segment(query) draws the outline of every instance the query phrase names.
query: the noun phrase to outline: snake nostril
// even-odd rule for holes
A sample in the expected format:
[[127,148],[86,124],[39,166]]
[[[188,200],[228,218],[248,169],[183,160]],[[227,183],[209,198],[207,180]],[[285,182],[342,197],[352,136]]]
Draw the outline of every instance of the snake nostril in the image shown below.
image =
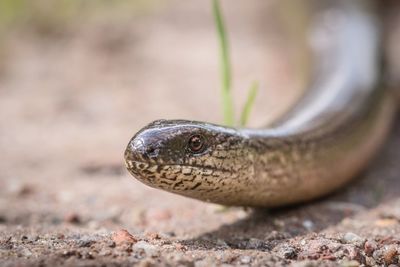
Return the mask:
[[154,147],[150,146],[151,147],[146,148],[145,152],[147,156],[152,157],[156,157],[158,155],[158,151],[160,151]]

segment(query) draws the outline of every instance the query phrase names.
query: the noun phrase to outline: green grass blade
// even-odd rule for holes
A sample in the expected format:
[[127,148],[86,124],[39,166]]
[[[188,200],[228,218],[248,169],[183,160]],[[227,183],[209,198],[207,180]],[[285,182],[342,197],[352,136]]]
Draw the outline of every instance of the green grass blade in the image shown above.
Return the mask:
[[220,6],[219,0],[213,0],[213,10],[215,21],[216,26],[219,39],[220,51],[220,56],[221,88],[224,120],[224,123],[229,126],[234,126],[234,118],[233,103],[233,99],[231,91],[231,69],[228,44],[227,37],[225,29],[224,22]]
[[259,86],[258,82],[253,82],[252,86],[250,88],[248,93],[247,100],[241,114],[240,121],[239,125],[242,127],[246,126],[252,108],[254,104],[255,99],[258,91]]

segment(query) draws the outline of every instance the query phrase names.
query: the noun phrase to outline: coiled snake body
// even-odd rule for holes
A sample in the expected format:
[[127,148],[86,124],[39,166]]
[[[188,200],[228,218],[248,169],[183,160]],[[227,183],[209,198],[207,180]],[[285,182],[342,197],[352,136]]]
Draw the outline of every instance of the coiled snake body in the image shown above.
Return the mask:
[[147,185],[196,199],[229,205],[271,207],[306,201],[326,194],[342,186],[361,171],[370,160],[384,140],[389,130],[395,114],[396,104],[391,92],[380,83],[380,36],[376,17],[364,0],[336,0],[324,1],[311,31],[315,63],[309,89],[299,102],[286,114],[266,129],[237,129],[202,122],[178,120],[169,121],[163,120],[153,122],[138,132],[130,141],[125,152],[126,166],[132,175]]

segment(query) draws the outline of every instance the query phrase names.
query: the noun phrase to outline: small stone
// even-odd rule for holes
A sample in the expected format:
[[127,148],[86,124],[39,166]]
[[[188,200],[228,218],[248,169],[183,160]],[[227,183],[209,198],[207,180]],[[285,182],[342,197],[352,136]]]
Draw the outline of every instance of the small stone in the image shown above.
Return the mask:
[[282,220],[278,219],[274,219],[273,222],[274,225],[278,227],[283,228],[285,226],[285,222]]
[[366,257],[366,266],[376,266],[377,264],[375,260],[371,257]]
[[61,240],[65,239],[65,235],[61,233],[58,233],[56,236],[57,239],[61,239]]
[[23,257],[30,258],[28,257],[32,256],[32,253],[29,249],[25,248],[21,250],[19,254]]
[[383,258],[385,263],[389,265],[390,264],[394,263],[395,258],[398,254],[398,252],[395,246],[392,245],[392,246],[385,247],[385,250],[383,254]]
[[122,229],[120,230],[119,230],[112,235],[112,239],[115,243],[118,246],[124,244],[132,244],[138,242],[138,240],[130,234],[127,230],[123,229]]
[[237,261],[240,256],[235,254],[221,252],[221,251],[217,253],[217,257],[218,261],[222,262],[226,264],[232,264]]
[[269,241],[273,241],[285,239],[290,237],[291,236],[284,232],[274,231],[276,230],[269,232],[264,239],[264,240]]
[[78,248],[79,247],[89,247],[97,241],[95,241],[89,238],[83,238],[77,241]]
[[303,226],[303,227],[310,231],[311,230],[313,229],[314,225],[314,223],[310,220],[305,220],[305,222],[304,220],[302,224]]
[[349,232],[343,236],[343,240],[344,242],[353,244],[357,246],[362,246],[364,244],[365,240],[359,236],[353,233]]
[[108,256],[112,255],[112,250],[108,249],[103,249],[97,254],[100,256]]
[[377,261],[378,261],[382,258],[383,254],[383,253],[381,249],[378,249],[374,251],[372,255],[373,258]]
[[37,235],[32,235],[34,236],[30,236],[28,239],[28,241],[32,243],[37,241],[41,238]]
[[217,240],[216,244],[221,247],[228,248],[229,248],[228,244],[223,240],[221,239],[217,239]]
[[174,244],[175,248],[178,250],[182,251],[186,250],[186,247],[183,245],[179,243],[175,243],[177,244]]
[[146,237],[151,240],[156,240],[161,239],[161,237],[158,233],[152,232],[148,233],[146,233]]
[[84,251],[82,252],[81,253],[81,258],[84,259],[94,259],[94,257],[92,253],[93,252],[88,251]]
[[145,241],[139,241],[132,247],[135,249],[143,249],[145,251],[146,255],[153,256],[158,252],[158,250],[156,246],[149,243]]
[[283,252],[283,257],[287,259],[294,259],[297,255],[296,249],[292,247],[287,247]]
[[353,247],[348,249],[348,255],[350,260],[354,260],[358,262],[363,262],[365,261],[364,256],[360,253],[359,249]]
[[242,262],[240,263],[247,264],[251,262],[251,257],[249,256],[244,256],[242,257],[241,257],[240,261]]
[[111,248],[114,248],[116,245],[114,241],[110,240],[106,242],[106,245]]
[[364,246],[364,250],[366,254],[366,255],[371,256],[372,256],[373,252],[377,249],[377,244],[376,242],[372,240],[369,240],[365,242]]
[[80,253],[78,251],[74,250],[65,250],[67,251],[63,251],[62,255],[63,257],[68,258],[74,256],[80,256]]
[[166,232],[165,235],[169,237],[175,237],[176,235],[176,233],[172,231],[168,231],[170,232]]
[[264,246],[264,242],[262,240],[254,238],[250,238],[250,239],[247,244],[246,247],[248,249],[259,249],[263,247]]

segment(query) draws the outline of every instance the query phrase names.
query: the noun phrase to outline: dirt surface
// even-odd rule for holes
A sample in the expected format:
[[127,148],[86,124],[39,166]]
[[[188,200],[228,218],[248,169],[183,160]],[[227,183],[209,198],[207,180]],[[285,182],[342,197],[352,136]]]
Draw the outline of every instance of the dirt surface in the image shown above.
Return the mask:
[[[196,266],[400,266],[400,119],[385,146],[368,169],[349,186],[330,196],[311,203],[278,210],[256,210],[223,207],[204,203],[148,188],[135,180],[128,174],[123,165],[123,151],[131,136],[149,121],[162,118],[182,118],[220,122],[218,86],[217,45],[208,2],[180,0],[156,7],[144,16],[136,16],[123,24],[110,21],[82,25],[60,36],[43,37],[29,32],[16,32],[5,41],[0,80],[0,266],[11,266]],[[225,6],[231,34],[237,105],[242,104],[247,88],[254,79],[260,80],[262,87],[251,122],[251,126],[259,126],[283,111],[300,95],[300,78],[295,75],[297,51],[289,40],[281,37],[285,30],[279,26],[279,10],[272,2],[260,0],[249,6],[245,3]]]

